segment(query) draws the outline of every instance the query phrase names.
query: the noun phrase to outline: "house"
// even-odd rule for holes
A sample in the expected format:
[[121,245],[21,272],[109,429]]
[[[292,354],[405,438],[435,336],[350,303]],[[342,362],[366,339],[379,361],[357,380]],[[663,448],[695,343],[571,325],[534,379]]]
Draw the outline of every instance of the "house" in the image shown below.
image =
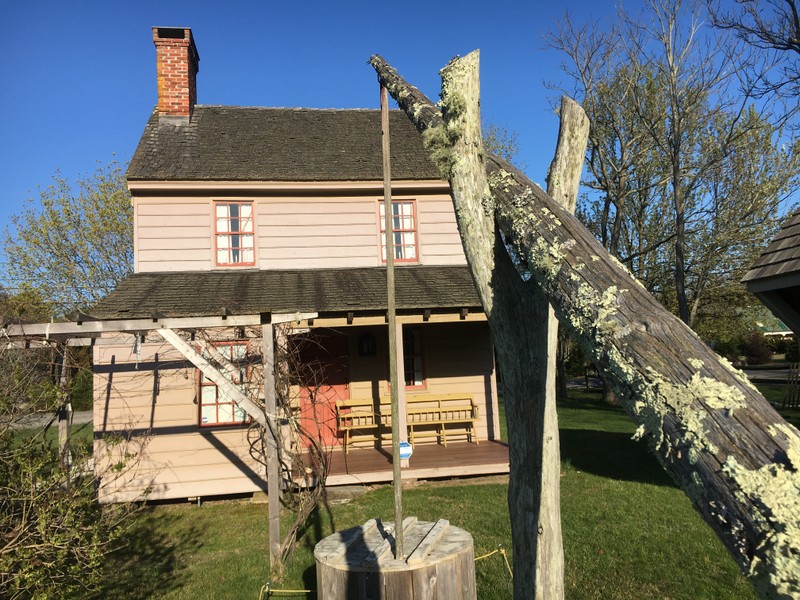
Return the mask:
[[[184,498],[267,490],[263,458],[251,450],[254,413],[232,395],[248,388],[256,404],[264,400],[264,366],[278,368],[272,344],[291,349],[296,362],[309,368],[290,367],[291,407],[279,417],[281,432],[311,432],[316,440],[281,439],[282,451],[300,459],[314,443],[330,454],[328,485],[392,480],[387,437],[389,414],[387,299],[382,223],[383,183],[380,111],[211,106],[196,104],[199,55],[190,29],[152,28],[157,57],[158,105],[150,117],[127,173],[134,214],[134,272],[76,324],[103,333],[94,343],[95,463],[100,501]],[[508,448],[500,442],[497,389],[490,333],[461,246],[448,186],[428,159],[417,131],[399,111],[391,111],[392,203],[398,322],[401,432],[416,449],[402,476],[416,478],[508,472]],[[215,379],[202,367],[206,360],[223,366],[227,380]],[[469,409],[459,417],[444,416],[450,405]],[[301,473],[283,471],[284,478],[300,481]]]
[[795,210],[783,223],[780,230],[742,280],[751,292],[794,332],[796,336],[800,336],[800,210]]

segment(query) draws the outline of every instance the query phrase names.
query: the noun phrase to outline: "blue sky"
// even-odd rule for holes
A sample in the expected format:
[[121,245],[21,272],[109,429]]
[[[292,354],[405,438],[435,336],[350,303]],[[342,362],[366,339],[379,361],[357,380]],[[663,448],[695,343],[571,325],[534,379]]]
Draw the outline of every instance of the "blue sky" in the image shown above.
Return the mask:
[[434,99],[439,95],[438,71],[452,56],[482,49],[482,105],[485,119],[517,133],[527,171],[533,180],[542,182],[554,148],[558,122],[550,107],[557,94],[544,86],[544,81],[558,82],[560,56],[545,47],[543,36],[566,10],[590,18],[612,17],[613,2],[463,1],[393,3],[361,2],[213,2],[207,1],[51,2],[33,1],[6,3],[0,12],[0,112],[2,123],[0,146],[0,229],[6,228],[10,215],[20,211],[25,198],[38,196],[37,186],[46,187],[57,169],[69,179],[93,173],[97,165],[115,159],[125,164],[131,157],[156,98],[155,51],[151,38],[151,26],[191,26],[201,59],[198,80],[199,104],[323,107],[378,107],[377,79],[366,61],[372,53],[381,53],[400,73]]

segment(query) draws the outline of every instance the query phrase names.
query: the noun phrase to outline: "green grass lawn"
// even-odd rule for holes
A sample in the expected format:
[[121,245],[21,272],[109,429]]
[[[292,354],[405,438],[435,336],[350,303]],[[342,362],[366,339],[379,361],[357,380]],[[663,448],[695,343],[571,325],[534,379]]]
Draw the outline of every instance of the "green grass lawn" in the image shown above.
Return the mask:
[[[752,599],[755,595],[717,539],[641,443],[631,441],[633,425],[620,409],[601,405],[598,395],[576,394],[560,407],[562,458],[562,516],[566,562],[566,592],[569,599]],[[209,502],[200,507],[185,504],[148,507],[138,518],[130,534],[128,547],[114,555],[111,572],[117,573],[104,598],[258,598],[260,588],[269,578],[267,563],[267,506],[244,501]],[[478,480],[418,484],[403,492],[405,514],[432,521],[443,517],[473,533],[476,556],[494,550],[498,544],[511,545],[506,496],[508,486],[496,478],[490,481]],[[348,503],[321,511],[303,534],[280,588],[312,590],[315,586],[313,548],[317,541],[334,530],[356,526],[373,517],[393,519],[392,488],[383,485]],[[476,563],[479,598],[511,598],[511,583],[499,554]],[[298,594],[311,599],[313,594]]]

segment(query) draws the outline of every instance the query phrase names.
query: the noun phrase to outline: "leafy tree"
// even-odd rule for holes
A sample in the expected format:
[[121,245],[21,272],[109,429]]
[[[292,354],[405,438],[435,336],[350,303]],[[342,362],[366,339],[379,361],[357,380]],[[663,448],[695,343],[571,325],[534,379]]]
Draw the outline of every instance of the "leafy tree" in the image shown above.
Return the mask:
[[87,307],[111,290],[132,269],[132,210],[123,170],[118,163],[98,167],[92,176],[79,179],[73,183],[56,173],[52,184],[41,192],[38,201],[29,199],[24,210],[12,218],[12,226],[5,231],[4,246],[7,257],[6,276],[9,286],[17,290],[34,290],[50,302],[56,312],[62,314],[81,307]]
[[[61,467],[50,426],[35,425],[30,416],[40,415],[49,424],[54,412],[64,401],[64,390],[52,380],[57,353],[53,347],[20,349],[4,345],[0,350],[0,597],[12,599],[23,598],[65,598],[86,597],[101,588],[110,574],[104,573],[105,555],[120,545],[133,505],[101,507],[96,502],[94,477],[88,462],[90,443],[72,446],[72,468]],[[5,321],[8,309],[14,312],[18,299],[5,297],[0,304],[0,320]]]
[[585,199],[580,214],[608,249],[627,265],[646,287],[690,326],[697,327],[720,311],[716,303],[725,302],[729,313],[742,310],[743,291],[734,284],[772,234],[783,203],[797,186],[798,160],[792,144],[782,144],[783,131],[771,122],[766,103],[756,103],[753,85],[735,78],[737,59],[744,55],[739,47],[721,35],[700,28],[696,6],[667,0],[649,2],[639,19],[621,11],[609,31],[597,34],[597,27],[575,27],[568,17],[549,42],[566,55],[565,71],[588,112],[593,128],[587,158],[592,192]]
[[519,152],[519,146],[516,133],[510,131],[505,127],[490,123],[483,128],[483,146],[486,151],[494,154],[515,165]]

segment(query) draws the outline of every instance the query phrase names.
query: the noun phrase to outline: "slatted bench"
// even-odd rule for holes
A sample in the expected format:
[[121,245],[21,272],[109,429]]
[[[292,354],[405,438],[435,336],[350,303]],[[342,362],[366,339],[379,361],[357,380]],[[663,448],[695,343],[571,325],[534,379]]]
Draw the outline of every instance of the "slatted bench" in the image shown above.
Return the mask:
[[[365,432],[373,439],[377,439],[383,425],[381,413],[375,411],[374,402],[370,399],[349,399],[336,401],[336,409],[338,430],[344,434],[344,447],[345,453],[349,453],[350,444],[354,437]],[[390,408],[386,407],[386,414],[390,413]],[[383,405],[379,409],[384,410]]]
[[447,427],[458,426],[466,429],[467,440],[479,444],[475,430],[475,426],[478,420],[478,407],[471,394],[437,394],[435,395],[415,395],[406,397],[407,424],[410,443],[414,446],[417,438],[435,437],[441,445],[447,447]]
[[[429,438],[436,438],[439,443],[446,447],[448,427],[457,427],[465,429],[468,441],[479,444],[475,428],[479,417],[478,407],[471,394],[423,394],[421,395],[407,395],[406,400],[406,408],[408,435],[409,442],[414,446],[418,439]],[[381,398],[377,412],[373,399],[351,399],[337,401],[336,407],[338,428],[344,437],[343,442],[345,453],[348,453],[352,442],[360,438],[372,440],[378,439],[391,430],[391,406],[388,398]]]

